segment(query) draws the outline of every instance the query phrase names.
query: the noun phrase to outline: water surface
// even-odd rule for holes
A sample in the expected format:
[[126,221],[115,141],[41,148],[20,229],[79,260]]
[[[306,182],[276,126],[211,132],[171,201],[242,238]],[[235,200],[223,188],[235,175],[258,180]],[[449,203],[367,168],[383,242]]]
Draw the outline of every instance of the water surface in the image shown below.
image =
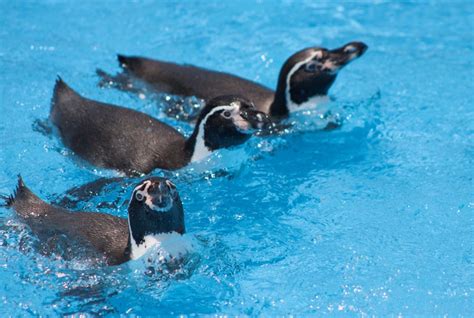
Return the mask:
[[[19,172],[34,191],[47,200],[57,200],[67,189],[115,173],[94,168],[77,159],[58,139],[34,131],[34,120],[47,118],[56,74],[87,97],[136,109],[160,118],[189,134],[191,126],[165,118],[158,104],[148,98],[143,100],[111,89],[98,89],[97,66],[111,72],[118,71],[116,53],[141,55],[228,71],[275,88],[280,65],[294,52],[314,44],[332,48],[357,39],[370,45],[366,54],[342,71],[330,92],[334,100],[329,106],[345,120],[342,129],[329,132],[314,129],[315,115],[295,116],[296,128],[290,134],[269,138],[256,138],[240,148],[214,156],[202,172],[202,167],[189,167],[172,175],[183,198],[188,232],[200,240],[200,259],[183,269],[183,276],[154,279],[132,272],[129,267],[92,268],[81,262],[43,257],[33,250],[34,240],[8,210],[0,207],[0,296],[2,316],[56,315],[68,313],[158,315],[240,313],[251,315],[328,314],[474,315],[474,190],[473,179],[474,5],[468,1],[452,2],[397,3],[377,1],[342,3],[303,1],[262,1],[190,3],[163,1],[69,2],[57,1],[0,2],[0,193],[12,193]],[[114,202],[121,193],[117,204],[103,206],[102,211],[125,217],[127,208],[121,205],[129,193],[112,187],[108,195],[79,204],[92,211],[103,202]],[[227,177],[214,172],[225,167]]]

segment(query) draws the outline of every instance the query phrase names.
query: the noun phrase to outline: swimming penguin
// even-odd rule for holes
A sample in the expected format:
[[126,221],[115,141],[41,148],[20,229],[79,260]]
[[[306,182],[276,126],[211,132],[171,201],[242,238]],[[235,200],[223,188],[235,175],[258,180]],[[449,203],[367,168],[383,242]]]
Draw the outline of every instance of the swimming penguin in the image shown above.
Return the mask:
[[147,173],[156,168],[171,170],[179,169],[191,162],[201,160],[215,150],[235,146],[243,143],[251,137],[252,132],[271,126],[271,122],[267,115],[256,110],[251,102],[237,96],[221,96],[210,100],[201,112],[192,135],[187,139],[175,129],[144,113],[114,105],[97,102],[83,97],[67,86],[65,82],[58,78],[54,91],[51,108],[50,119],[58,129],[64,143],[81,157],[98,166],[120,170],[128,174]]
[[256,83],[231,74],[209,70],[190,65],[183,65],[140,57],[129,57],[122,55],[117,55],[120,66],[126,71],[113,77],[101,70],[97,70],[98,75],[102,78],[104,82],[115,83],[120,89],[129,90],[133,86],[127,83],[129,75],[144,81],[158,91],[183,96],[195,96],[207,101],[218,95],[226,94],[233,94],[242,96],[254,102],[258,110],[277,118],[287,117],[292,112],[315,107],[319,100],[327,95],[329,89],[337,77],[338,71],[352,61],[362,56],[367,49],[367,45],[361,42],[351,42],[341,47],[333,50],[317,47],[307,48],[296,53],[286,60],[281,69],[278,80],[276,91]]
[[4,198],[6,206],[13,208],[18,216],[31,230],[40,241],[54,249],[59,249],[59,246],[50,246],[55,237],[63,237],[70,245],[83,248],[74,250],[90,252],[103,259],[107,265],[117,265],[133,259],[137,259],[144,255],[151,247],[158,247],[159,261],[169,261],[178,260],[190,251],[190,245],[184,236],[185,226],[183,207],[177,189],[171,181],[158,177],[151,177],[142,181],[133,189],[128,208],[128,219],[122,218],[99,212],[82,212],[71,211],[46,203],[27,188],[20,176],[17,187],[13,195]]

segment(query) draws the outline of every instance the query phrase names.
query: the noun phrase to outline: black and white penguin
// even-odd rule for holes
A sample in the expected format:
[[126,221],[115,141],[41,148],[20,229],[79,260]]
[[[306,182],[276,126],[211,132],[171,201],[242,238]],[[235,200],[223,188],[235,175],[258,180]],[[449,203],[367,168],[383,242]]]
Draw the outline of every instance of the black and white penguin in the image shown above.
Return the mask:
[[78,94],[59,78],[54,89],[50,117],[51,122],[57,127],[65,145],[72,149],[76,154],[97,166],[119,170],[128,174],[147,173],[156,168],[170,170],[179,169],[191,162],[201,160],[215,150],[239,145],[249,139],[254,131],[271,126],[271,122],[267,115],[256,110],[251,102],[237,96],[221,96],[210,100],[201,112],[192,135],[187,139],[175,129],[146,114],[131,109],[86,99]]
[[142,181],[133,189],[128,208],[128,219],[118,217],[103,213],[95,212],[70,211],[47,203],[41,199],[28,189],[20,177],[14,194],[8,197],[2,197],[6,206],[14,209],[20,220],[28,226],[41,243],[47,244],[52,253],[61,246],[51,246],[51,242],[55,242],[54,238],[61,237],[67,241],[69,246],[80,247],[71,251],[85,253],[104,260],[107,265],[117,265],[133,259],[137,259],[147,253],[150,248],[156,248],[158,255],[157,260],[165,262],[179,260],[192,250],[192,244],[185,235],[185,225],[183,207],[177,189],[171,181],[158,177],[151,177]]
[[296,53],[286,60],[281,69],[278,80],[276,92],[259,84],[231,74],[209,70],[190,65],[183,65],[140,57],[118,55],[119,64],[126,72],[113,76],[108,74],[101,70],[97,70],[98,75],[106,82],[115,83],[115,87],[125,90],[130,90],[131,84],[126,81],[130,75],[149,84],[158,91],[183,96],[195,96],[206,101],[223,94],[240,95],[254,102],[258,110],[277,118],[287,117],[291,112],[315,107],[318,103],[327,99],[328,91],[335,80],[339,71],[350,62],[362,56],[367,49],[367,45],[361,42],[351,42],[339,48],[331,50],[325,48],[315,47],[307,48]]

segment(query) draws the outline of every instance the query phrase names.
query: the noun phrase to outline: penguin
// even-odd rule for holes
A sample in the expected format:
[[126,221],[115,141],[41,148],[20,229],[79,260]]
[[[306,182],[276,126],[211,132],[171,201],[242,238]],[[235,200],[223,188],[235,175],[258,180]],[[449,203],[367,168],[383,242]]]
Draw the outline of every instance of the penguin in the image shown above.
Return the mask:
[[202,110],[191,137],[186,138],[174,128],[146,114],[133,110],[84,98],[68,86],[62,79],[58,77],[54,90],[49,120],[57,127],[64,144],[84,159],[97,166],[118,170],[128,175],[146,174],[156,168],[175,170],[206,157],[215,150],[239,145],[248,140],[254,131],[271,127],[272,123],[268,116],[262,112],[257,111],[249,100],[233,95],[222,96],[211,99]]
[[64,238],[69,246],[74,246],[73,252],[85,252],[104,261],[108,265],[117,265],[140,258],[148,252],[151,248],[155,248],[159,255],[157,259],[161,262],[178,261],[192,251],[192,246],[185,236],[185,224],[183,207],[176,187],[170,180],[159,177],[151,177],[143,180],[136,185],[132,192],[128,207],[128,219],[98,212],[71,211],[45,202],[31,191],[25,184],[19,175],[18,184],[12,196],[2,196],[5,206],[13,209],[20,220],[28,226],[41,243],[46,245],[54,251],[60,249],[60,246],[51,246],[51,242],[56,242],[55,238],[60,237]]
[[328,92],[341,69],[364,54],[368,47],[364,42],[350,42],[339,48],[331,50],[320,47],[312,47],[304,49],[294,54],[286,60],[280,71],[277,84],[276,92],[262,85],[232,74],[205,69],[191,65],[181,65],[173,63],[135,56],[118,55],[118,61],[124,72],[115,76],[108,74],[98,68],[97,73],[102,79],[101,83],[111,83],[120,89],[134,91],[133,84],[130,83],[130,77],[142,80],[157,91],[182,96],[195,96],[202,99],[206,102],[219,95],[225,94],[240,95],[254,102],[257,109],[269,115],[275,120],[281,120],[293,112],[313,108],[319,103],[326,100]]

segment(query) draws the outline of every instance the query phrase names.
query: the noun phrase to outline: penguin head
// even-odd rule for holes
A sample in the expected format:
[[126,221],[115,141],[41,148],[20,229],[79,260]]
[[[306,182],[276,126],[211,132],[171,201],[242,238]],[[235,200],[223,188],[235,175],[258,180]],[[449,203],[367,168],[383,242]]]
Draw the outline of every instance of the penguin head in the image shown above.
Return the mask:
[[361,42],[350,42],[339,48],[331,50],[325,48],[315,47],[307,48],[296,53],[287,60],[281,69],[277,91],[281,94],[281,98],[284,98],[287,106],[291,110],[297,110],[299,105],[301,105],[314,97],[327,95],[329,89],[336,78],[337,74],[343,67],[364,54],[368,47],[367,45]]
[[243,143],[251,137],[252,133],[259,130],[268,129],[274,125],[268,116],[264,112],[257,111],[253,103],[241,97],[232,95],[215,97],[208,102],[201,112],[197,121],[193,134],[190,138],[192,155],[192,161],[198,160],[206,156],[214,150],[235,146]]
[[129,228],[132,247],[140,245],[148,235],[159,235],[157,234],[176,232],[182,234],[185,232],[184,215],[182,204],[177,190],[174,184],[169,180],[159,177],[150,177],[140,182],[134,189],[131,196],[128,211]]

